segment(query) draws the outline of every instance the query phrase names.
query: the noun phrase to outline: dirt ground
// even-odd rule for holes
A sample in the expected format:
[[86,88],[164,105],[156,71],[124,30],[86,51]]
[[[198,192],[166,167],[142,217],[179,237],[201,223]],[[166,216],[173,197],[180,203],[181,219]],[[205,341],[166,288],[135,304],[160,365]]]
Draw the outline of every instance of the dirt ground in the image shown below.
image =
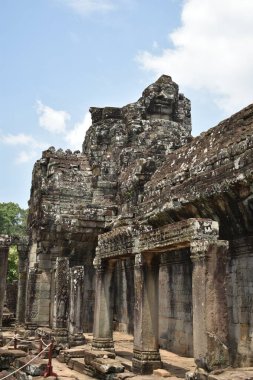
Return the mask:
[[[170,380],[185,379],[185,373],[189,371],[193,373],[196,368],[193,358],[189,358],[180,356],[162,349],[160,351],[163,366],[163,370],[156,374],[143,376],[144,375],[135,375],[130,373],[133,348],[133,336],[119,332],[114,332],[114,341],[117,358],[125,367],[125,372],[119,375],[118,379],[122,379],[122,380],[131,378],[134,380],[150,380],[161,379],[161,377],[165,377]],[[210,380],[249,380],[253,379],[253,368],[241,368],[235,369],[229,368],[225,371],[221,371],[218,373],[209,375]],[[92,377],[68,368],[66,364],[60,362],[54,358],[52,362],[53,366],[53,370],[57,375],[57,380],[87,380],[92,379]],[[14,337],[14,331],[4,331],[3,334],[5,338],[10,339]],[[91,345],[92,339],[92,334],[84,334],[88,345]],[[36,377],[36,380],[42,380],[44,377]],[[86,346],[79,346],[75,349],[81,349]],[[55,380],[55,378],[47,378],[50,380]],[[82,364],[84,359],[79,359]]]

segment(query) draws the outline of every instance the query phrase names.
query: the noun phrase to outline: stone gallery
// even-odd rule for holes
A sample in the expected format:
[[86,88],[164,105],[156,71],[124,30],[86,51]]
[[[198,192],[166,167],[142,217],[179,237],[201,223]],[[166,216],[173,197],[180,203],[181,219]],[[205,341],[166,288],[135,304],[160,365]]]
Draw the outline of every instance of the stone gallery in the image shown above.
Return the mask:
[[[196,138],[191,137],[191,114],[190,101],[179,92],[178,86],[169,76],[163,75],[153,84],[146,88],[138,101],[123,107],[90,108],[92,123],[85,137],[82,152],[49,148],[36,163],[33,170],[31,194],[29,205],[29,240],[19,243],[19,288],[17,306],[17,320],[31,330],[50,330],[57,342],[73,346],[83,343],[84,332],[93,332],[92,347],[96,350],[114,351],[113,330],[134,334],[132,369],[135,373],[146,374],[161,366],[159,347],[186,357],[194,356],[197,366],[209,371],[230,365],[240,367],[253,366],[253,104],[247,107]],[[6,257],[8,238],[0,242],[1,256]]]

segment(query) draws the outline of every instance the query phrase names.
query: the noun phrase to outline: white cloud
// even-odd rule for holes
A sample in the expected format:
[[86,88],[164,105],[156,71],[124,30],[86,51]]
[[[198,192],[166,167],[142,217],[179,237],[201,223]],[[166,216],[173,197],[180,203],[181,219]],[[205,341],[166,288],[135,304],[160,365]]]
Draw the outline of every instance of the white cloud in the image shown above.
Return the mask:
[[82,144],[83,143],[86,132],[91,125],[91,117],[89,112],[87,112],[84,117],[84,118],[80,123],[76,123],[73,128],[73,129],[68,132],[65,136],[65,140],[68,142],[69,146],[72,150],[81,150]]
[[84,14],[95,12],[99,12],[110,11],[114,9],[115,7],[115,0],[114,1],[110,0],[58,0],[59,3],[62,3],[68,6],[78,13],[83,15]]
[[31,150],[33,151],[23,151],[19,152],[18,156],[17,156],[15,161],[17,164],[21,164],[26,163],[30,161],[34,161],[37,157],[38,159],[38,152],[35,150]]
[[2,135],[0,137],[0,142],[1,142],[8,145],[29,145],[29,147],[35,148],[39,148],[44,149],[47,144],[42,142],[40,142],[33,138],[32,136],[20,133],[21,134],[13,135],[14,134]]
[[181,86],[188,87],[194,90],[206,90],[212,93],[218,106],[227,112],[233,112],[253,101],[253,25],[252,21],[253,5],[253,0],[184,0],[181,17],[182,25],[168,36],[172,43],[172,48],[164,49],[160,55],[145,51],[138,54],[137,60],[145,70],[153,71],[155,75],[168,74]]
[[39,125],[43,128],[47,130],[52,133],[60,134],[65,132],[67,123],[70,119],[70,115],[66,111],[60,110],[55,110],[52,108],[43,104],[41,101],[37,101],[37,108],[36,106],[37,113],[39,117]]
[[41,150],[42,150],[46,149],[49,145],[50,144],[44,142],[38,141],[33,137],[31,135],[27,135],[22,133],[14,135],[15,134],[0,135],[0,143],[2,143],[6,145],[14,146],[19,148],[19,146],[25,146],[25,149],[19,151],[17,156],[15,160],[16,163],[20,164],[35,160],[39,155]]

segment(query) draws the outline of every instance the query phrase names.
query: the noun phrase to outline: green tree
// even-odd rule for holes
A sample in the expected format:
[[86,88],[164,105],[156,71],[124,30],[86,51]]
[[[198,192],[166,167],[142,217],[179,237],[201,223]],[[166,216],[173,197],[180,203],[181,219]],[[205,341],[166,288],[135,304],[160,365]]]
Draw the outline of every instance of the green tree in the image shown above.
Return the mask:
[[[0,203],[0,234],[19,237],[25,236],[27,233],[27,218],[28,210],[23,210],[18,204],[11,202],[6,203]],[[7,281],[10,282],[18,278],[18,258],[17,247],[14,245],[10,247],[8,261],[8,268]]]
[[13,280],[17,280],[18,278],[18,255],[17,248],[15,245],[10,247],[8,259],[8,269],[7,278],[7,282],[13,282]]
[[22,209],[18,204],[11,202],[6,203],[0,203],[0,234],[6,234],[10,236],[22,236],[26,235],[27,221],[27,216],[28,210]]

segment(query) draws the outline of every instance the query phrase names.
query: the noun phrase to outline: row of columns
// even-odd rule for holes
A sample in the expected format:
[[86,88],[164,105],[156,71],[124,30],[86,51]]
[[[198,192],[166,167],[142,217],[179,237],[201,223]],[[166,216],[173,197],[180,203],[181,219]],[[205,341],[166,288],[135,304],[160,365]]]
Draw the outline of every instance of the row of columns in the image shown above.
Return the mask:
[[[209,369],[215,366],[220,367],[228,364],[228,331],[226,299],[224,280],[226,276],[227,242],[221,241],[195,241],[190,245],[191,257],[193,263],[192,282],[193,324],[193,338],[194,356],[198,366]],[[135,283],[134,338],[133,361],[133,371],[142,374],[148,373],[161,366],[161,360],[159,352],[158,333],[158,300],[159,254],[149,252],[136,254],[134,271]],[[71,336],[77,337],[82,335],[81,311],[83,307],[83,267],[76,267],[69,269],[67,258],[57,258],[56,265],[56,286],[54,320],[54,329],[67,329],[69,324]],[[113,334],[113,272],[116,263],[115,259],[96,262],[96,291],[93,348],[114,351]],[[27,273],[27,244],[20,244],[18,248],[19,256],[19,287],[17,309],[17,319],[20,324],[25,320]],[[1,328],[4,301],[10,241],[1,239],[0,244],[1,265],[0,270],[0,326]],[[71,297],[67,293],[69,279],[67,273],[70,273],[70,281]],[[67,309],[70,317],[66,318]]]
[[[190,247],[191,257],[193,263],[192,282],[193,326],[193,337],[194,357],[198,366],[209,370],[213,368],[227,366],[229,361],[228,348],[228,328],[225,286],[227,253],[228,245],[226,241],[216,241],[212,242],[203,240],[193,242]],[[161,360],[159,350],[158,321],[159,261],[159,254],[149,252],[136,254],[134,271],[135,289],[134,332],[134,340],[132,368],[135,373],[144,374],[152,373],[154,369],[161,367]],[[100,260],[96,258],[96,294],[93,339],[92,348],[114,351],[113,336],[113,291],[112,282],[113,270],[116,263],[115,259]]]
[[[83,344],[83,327],[84,291],[84,266],[76,266],[69,269],[69,258],[56,258],[55,282],[55,295],[53,329],[60,335],[65,335],[69,328],[69,336],[66,338],[71,340],[73,344]],[[19,261],[18,268],[19,275],[18,282],[18,290],[17,305],[16,320],[18,324],[30,323],[34,322],[29,312],[31,305],[27,305],[29,302],[29,296],[27,299],[28,278],[31,283],[35,281],[33,274],[34,271],[29,272],[28,267],[28,243],[27,239],[20,239],[17,243],[17,248]],[[0,325],[0,329],[2,326],[2,320],[7,276],[8,264],[8,259],[9,249],[12,242],[10,238],[0,236]]]
[[[85,305],[84,288],[85,284],[84,280],[85,274],[84,266],[75,266],[70,268],[69,262],[69,258],[65,257],[57,257],[51,270],[51,278],[50,285],[47,297],[48,321],[45,327],[52,326],[53,334],[57,342],[62,343],[70,343],[70,345],[84,344],[83,329],[83,321]],[[43,277],[43,271],[35,268],[30,268],[28,272],[27,307],[27,311],[25,317],[25,323],[29,326],[33,326],[44,327],[40,322],[38,313],[32,312],[40,307],[40,302],[45,304],[45,299],[42,298],[42,292],[43,286],[49,284],[44,284],[43,280],[46,281],[46,276]],[[35,296],[31,296],[34,292]]]
[[25,323],[26,311],[26,296],[27,286],[28,264],[28,240],[24,239],[23,239],[18,242],[17,246],[18,256],[19,261],[18,268],[19,275],[18,280],[18,295],[17,300],[16,319],[18,323],[19,324],[23,324]]
[[0,235],[0,330],[2,326],[3,312],[4,304],[7,275],[8,265],[8,260],[9,248],[11,244],[11,240],[8,236]]
[[[18,260],[18,270],[19,274],[18,281],[18,288],[17,307],[16,316],[17,322],[21,324],[25,322],[26,304],[27,273],[28,271],[28,242],[26,238],[20,238],[16,243],[17,244]],[[2,322],[4,302],[6,285],[7,278],[8,264],[8,258],[10,246],[14,243],[10,237],[4,236],[0,236],[0,294],[0,327],[2,327]]]

